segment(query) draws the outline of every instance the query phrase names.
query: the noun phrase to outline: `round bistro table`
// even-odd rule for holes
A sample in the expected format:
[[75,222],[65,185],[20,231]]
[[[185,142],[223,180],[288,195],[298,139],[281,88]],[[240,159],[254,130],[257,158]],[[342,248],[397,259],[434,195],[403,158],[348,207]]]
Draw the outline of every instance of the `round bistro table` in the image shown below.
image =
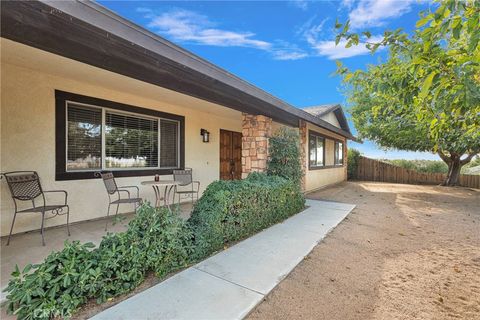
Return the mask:
[[162,192],[161,193],[161,188],[163,188],[163,198],[164,206],[165,206],[170,210],[171,210],[170,205],[171,205],[169,201],[170,199],[171,193],[175,186],[176,186],[180,183],[179,182],[172,180],[161,180],[157,181],[151,180],[147,180],[149,181],[142,181],[141,184],[144,185],[150,185],[153,187],[155,194],[156,199],[155,202],[155,207],[160,207],[162,198],[161,196]]

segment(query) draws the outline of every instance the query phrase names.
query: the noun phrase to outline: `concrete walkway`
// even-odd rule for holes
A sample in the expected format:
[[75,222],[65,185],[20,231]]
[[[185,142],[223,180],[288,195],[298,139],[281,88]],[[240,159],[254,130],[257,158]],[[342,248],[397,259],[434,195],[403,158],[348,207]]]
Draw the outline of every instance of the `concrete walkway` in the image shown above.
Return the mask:
[[185,319],[189,320],[198,319],[242,319],[281,281],[285,278],[298,263],[339,223],[354,209],[354,205],[325,201],[307,200],[307,209],[279,224],[273,226],[252,237],[245,240],[164,281],[96,315],[91,319]]

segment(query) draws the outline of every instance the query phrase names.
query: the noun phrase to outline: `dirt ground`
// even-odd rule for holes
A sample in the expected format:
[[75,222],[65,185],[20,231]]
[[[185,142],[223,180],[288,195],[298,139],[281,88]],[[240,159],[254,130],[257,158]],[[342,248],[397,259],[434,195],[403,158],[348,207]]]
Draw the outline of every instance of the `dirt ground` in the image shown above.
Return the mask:
[[362,182],[349,182],[308,195],[313,199],[325,199],[356,204],[357,208],[321,242],[287,278],[279,284],[250,315],[247,319],[390,319],[480,319],[480,191],[472,189]]

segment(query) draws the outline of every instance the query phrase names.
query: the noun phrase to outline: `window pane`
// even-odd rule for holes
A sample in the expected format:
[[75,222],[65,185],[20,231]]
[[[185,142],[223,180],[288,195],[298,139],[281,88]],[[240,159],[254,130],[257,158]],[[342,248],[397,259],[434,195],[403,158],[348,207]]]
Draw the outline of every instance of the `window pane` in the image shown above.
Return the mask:
[[343,164],[343,143],[338,143],[338,154],[337,158],[338,160],[338,164]]
[[160,167],[178,167],[178,143],[179,139],[178,132],[178,122],[161,119],[160,124],[160,139],[161,143],[160,148]]
[[312,135],[310,135],[309,138],[309,162],[311,166],[315,166],[316,164],[316,137]]
[[67,129],[67,171],[95,169],[101,168],[101,154],[102,150],[101,146],[102,142],[101,132],[102,120],[101,122],[102,113],[101,109],[97,109],[69,104],[67,107],[67,118],[68,122]]
[[316,150],[317,154],[317,158],[316,165],[319,166],[323,166],[323,161],[324,143],[324,139],[320,137],[317,137],[317,148]]
[[107,168],[131,168],[158,167],[158,120],[138,117],[134,116],[107,112],[105,123],[105,150],[106,156],[105,160]]

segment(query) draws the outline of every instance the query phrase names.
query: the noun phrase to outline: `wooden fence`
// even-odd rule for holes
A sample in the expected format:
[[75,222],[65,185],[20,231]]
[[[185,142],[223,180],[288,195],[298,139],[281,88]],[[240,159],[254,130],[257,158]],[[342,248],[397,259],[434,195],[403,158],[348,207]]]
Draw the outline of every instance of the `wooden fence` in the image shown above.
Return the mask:
[[[413,170],[407,169],[387,163],[381,161],[360,156],[358,161],[357,172],[357,180],[386,182],[410,184],[426,184],[433,185],[442,183],[446,177],[446,174],[440,173],[423,173]],[[480,188],[480,175],[460,175],[459,182],[460,186],[475,188]]]

